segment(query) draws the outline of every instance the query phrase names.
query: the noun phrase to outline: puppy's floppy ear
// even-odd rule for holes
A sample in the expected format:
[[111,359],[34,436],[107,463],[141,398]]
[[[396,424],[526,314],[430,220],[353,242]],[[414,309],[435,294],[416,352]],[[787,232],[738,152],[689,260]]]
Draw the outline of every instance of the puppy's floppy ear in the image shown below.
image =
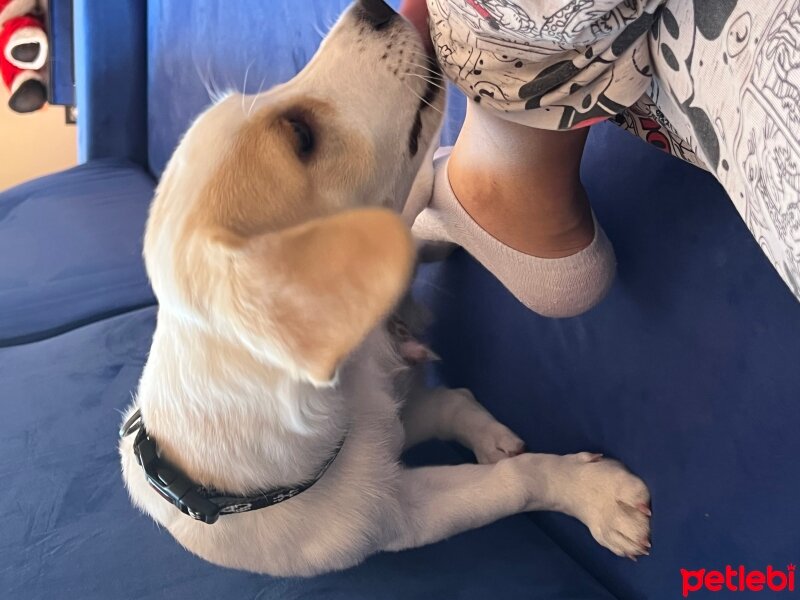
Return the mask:
[[238,304],[244,308],[244,325],[272,350],[273,359],[318,385],[329,383],[334,377],[338,366],[391,310],[407,288],[414,266],[414,248],[409,229],[395,213],[384,209],[359,209],[313,220],[288,229],[263,235],[248,241],[240,255],[243,267],[239,269],[240,290],[246,295]]

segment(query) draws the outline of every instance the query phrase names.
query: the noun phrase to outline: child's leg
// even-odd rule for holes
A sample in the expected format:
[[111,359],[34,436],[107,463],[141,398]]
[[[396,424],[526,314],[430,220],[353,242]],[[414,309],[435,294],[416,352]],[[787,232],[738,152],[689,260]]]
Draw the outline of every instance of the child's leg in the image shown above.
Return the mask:
[[796,0],[741,0],[731,3],[709,3],[669,0],[663,8],[658,26],[651,38],[651,49],[655,79],[654,99],[675,128],[687,139],[725,188],[759,244],[796,296],[800,297],[800,1]]
[[[610,243],[595,221],[579,180],[578,171],[588,125],[614,116],[638,100],[650,84],[646,38],[661,0],[603,0],[599,3],[548,3],[537,0],[428,0],[433,45],[444,72],[470,99],[467,121],[449,163],[440,161],[431,206],[417,221],[415,231],[425,238],[454,240],[468,250],[529,308],[544,315],[565,317],[580,314],[597,304],[609,289],[615,272],[615,260]],[[407,0],[407,7],[420,3]]]
[[422,239],[456,241],[488,269],[527,307],[544,316],[567,317],[583,313],[598,303],[607,293],[615,275],[615,259],[612,247],[594,219],[591,208],[580,181],[579,168],[588,130],[552,131],[537,129],[506,121],[471,102],[464,126],[451,155],[437,161],[433,196],[429,208],[417,220],[413,231]]
[[580,164],[589,128],[572,131],[552,131],[536,129],[501,119],[472,102],[468,108],[466,121],[449,160],[448,175],[454,193],[465,210],[487,232],[505,244],[523,253],[543,258],[560,258],[575,254],[590,245],[595,235],[591,208],[580,180]]

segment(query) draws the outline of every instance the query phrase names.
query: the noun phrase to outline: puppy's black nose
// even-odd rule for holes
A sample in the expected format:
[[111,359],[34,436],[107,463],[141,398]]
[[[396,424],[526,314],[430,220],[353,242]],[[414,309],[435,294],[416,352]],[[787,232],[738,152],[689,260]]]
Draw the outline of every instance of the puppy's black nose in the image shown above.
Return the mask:
[[360,7],[362,16],[368,23],[378,30],[382,29],[399,16],[384,0],[358,0],[358,6]]

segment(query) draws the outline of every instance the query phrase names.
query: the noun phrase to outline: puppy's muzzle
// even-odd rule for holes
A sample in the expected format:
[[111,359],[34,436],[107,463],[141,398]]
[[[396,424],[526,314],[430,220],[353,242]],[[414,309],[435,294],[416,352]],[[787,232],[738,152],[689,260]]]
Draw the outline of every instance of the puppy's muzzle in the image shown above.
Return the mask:
[[360,15],[364,20],[377,30],[383,29],[399,17],[392,7],[382,0],[359,0],[358,4]]

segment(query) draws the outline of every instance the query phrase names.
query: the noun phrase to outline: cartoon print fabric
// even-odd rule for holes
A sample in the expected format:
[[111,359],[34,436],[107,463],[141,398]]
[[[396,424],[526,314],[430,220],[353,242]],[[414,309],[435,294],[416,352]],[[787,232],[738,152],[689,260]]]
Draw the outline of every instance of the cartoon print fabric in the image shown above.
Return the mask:
[[507,118],[545,129],[569,129],[609,118],[635,103],[649,87],[651,72],[646,34],[654,23],[656,10],[664,0],[511,0],[428,0],[435,43],[444,72],[472,98],[506,114]]
[[609,119],[667,152],[712,172],[726,189],[757,241],[796,296],[800,299],[800,0],[428,0],[434,44],[443,70],[469,98],[515,122],[543,129],[572,129]]
[[650,95],[665,117],[723,185],[758,243],[794,294],[800,299],[800,0],[668,0],[650,40],[654,77]]

